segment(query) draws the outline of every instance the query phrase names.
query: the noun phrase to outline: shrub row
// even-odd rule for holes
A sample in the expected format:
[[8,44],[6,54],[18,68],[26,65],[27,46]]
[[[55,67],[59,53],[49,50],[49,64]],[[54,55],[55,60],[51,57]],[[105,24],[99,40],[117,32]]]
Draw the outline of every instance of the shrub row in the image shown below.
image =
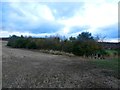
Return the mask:
[[9,40],[7,46],[9,46],[15,48],[20,48],[35,49],[53,50],[57,51],[61,51],[75,54],[76,55],[82,56],[84,55],[86,56],[95,55],[96,53],[105,54],[104,50],[102,48],[96,40],[92,37],[91,33],[87,32],[83,32],[76,37],[70,37],[69,39],[65,39],[65,40],[60,39],[60,37],[56,36],[52,36],[45,38],[38,38],[26,37],[22,37],[24,36],[19,37],[15,35],[14,35],[10,37],[9,36]]

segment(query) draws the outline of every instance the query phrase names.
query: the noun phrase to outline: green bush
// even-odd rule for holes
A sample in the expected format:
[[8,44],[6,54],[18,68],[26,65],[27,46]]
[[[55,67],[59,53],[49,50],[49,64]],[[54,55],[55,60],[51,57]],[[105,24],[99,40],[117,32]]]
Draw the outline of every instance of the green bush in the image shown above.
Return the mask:
[[35,43],[35,42],[32,41],[26,44],[26,48],[31,49],[36,49],[37,47]]
[[61,37],[56,36],[52,36],[45,38],[38,38],[26,37],[22,37],[24,36],[19,37],[15,35],[11,36],[9,39],[7,46],[9,46],[15,48],[21,48],[36,49],[52,50],[54,50],[61,51],[75,54],[76,55],[81,56],[86,55],[84,56],[89,56],[97,52],[98,53],[104,54],[105,53],[104,50],[103,51],[101,47],[98,43],[98,42],[95,41],[91,34],[92,33],[87,32],[83,32],[76,37],[78,38],[72,37],[68,38],[70,39],[67,39],[63,40],[59,38]]

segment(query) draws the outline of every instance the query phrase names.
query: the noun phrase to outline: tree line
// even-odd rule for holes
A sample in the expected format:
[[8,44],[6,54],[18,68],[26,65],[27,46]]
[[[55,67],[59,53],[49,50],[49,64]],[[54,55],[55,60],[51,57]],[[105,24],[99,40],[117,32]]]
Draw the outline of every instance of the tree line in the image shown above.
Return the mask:
[[31,37],[25,37],[21,35],[20,37],[15,35],[10,36],[8,41],[7,46],[9,46],[15,48],[20,48],[33,49],[37,49],[52,50],[56,50],[65,52],[72,53],[79,56],[91,56],[97,54],[103,54],[101,55],[105,54],[105,52],[101,45],[98,42],[91,34],[92,33],[87,32],[83,32],[76,37],[71,37],[67,39],[62,39],[58,36],[52,36],[44,38],[34,38],[30,36]]

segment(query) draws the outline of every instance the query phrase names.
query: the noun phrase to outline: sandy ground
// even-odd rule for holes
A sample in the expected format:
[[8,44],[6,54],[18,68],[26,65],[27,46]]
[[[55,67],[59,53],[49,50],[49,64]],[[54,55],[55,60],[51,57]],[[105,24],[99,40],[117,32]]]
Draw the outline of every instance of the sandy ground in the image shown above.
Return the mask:
[[118,88],[118,79],[114,77],[110,76],[106,76],[100,72],[103,70],[101,70],[96,68],[96,66],[92,65],[86,60],[83,59],[79,57],[70,57],[66,56],[54,55],[42,53],[35,51],[26,50],[20,49],[16,49],[10,48],[5,46],[7,42],[4,41],[2,44],[2,87],[5,88]]

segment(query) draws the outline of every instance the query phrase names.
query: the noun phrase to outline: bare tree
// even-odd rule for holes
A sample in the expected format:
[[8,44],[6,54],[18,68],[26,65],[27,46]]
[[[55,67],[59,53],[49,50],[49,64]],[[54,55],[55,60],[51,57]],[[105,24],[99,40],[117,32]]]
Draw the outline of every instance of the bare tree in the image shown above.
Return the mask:
[[95,40],[98,42],[104,42],[104,41],[106,37],[105,35],[97,34],[95,36]]

